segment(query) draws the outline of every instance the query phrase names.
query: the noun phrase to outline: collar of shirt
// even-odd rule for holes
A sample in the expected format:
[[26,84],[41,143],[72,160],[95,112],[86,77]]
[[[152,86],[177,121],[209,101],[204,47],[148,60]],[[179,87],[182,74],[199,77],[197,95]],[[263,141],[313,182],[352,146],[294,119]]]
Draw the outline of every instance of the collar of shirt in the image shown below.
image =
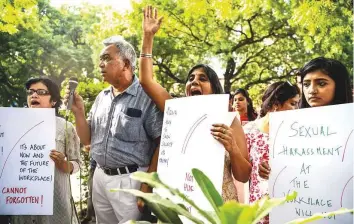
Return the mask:
[[[138,87],[139,82],[136,76],[134,74],[133,76],[133,80],[130,86],[121,93],[121,94],[125,93],[129,94],[133,96],[136,96],[137,95]],[[112,86],[110,86],[105,89],[104,88],[104,92],[106,95],[110,93],[113,94],[113,90]]]

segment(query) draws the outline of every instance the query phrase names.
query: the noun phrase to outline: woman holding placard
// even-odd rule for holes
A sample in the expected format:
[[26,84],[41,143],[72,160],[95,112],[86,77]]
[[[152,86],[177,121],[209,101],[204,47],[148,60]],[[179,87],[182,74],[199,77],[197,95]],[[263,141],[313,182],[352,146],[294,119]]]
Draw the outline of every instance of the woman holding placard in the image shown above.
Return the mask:
[[[53,215],[49,216],[36,216],[32,215],[26,216],[11,216],[12,224],[44,224],[79,223],[71,199],[71,193],[69,175],[79,171],[80,143],[76,131],[72,124],[57,116],[56,119],[56,149],[50,151],[50,158],[55,162],[54,184]],[[47,78],[43,77],[39,78],[33,78],[27,81],[25,85],[27,92],[27,103],[29,108],[55,108],[56,114],[58,116],[58,109],[61,104],[59,87],[54,82]]]
[[[260,114],[260,119],[250,122],[244,126],[247,142],[248,149],[250,153],[250,158],[252,165],[252,170],[250,180],[250,193],[249,202],[253,203],[260,199],[264,196],[268,194],[268,181],[262,178],[260,174],[261,163],[266,163],[266,171],[268,172],[269,167],[267,162],[269,158],[269,112],[291,110],[296,109],[299,101],[299,95],[300,95],[298,87],[288,82],[280,82],[277,82],[270,85],[265,92],[262,98],[262,102]],[[269,219],[268,216],[259,223],[269,223]]]
[[[352,90],[350,86],[349,75],[348,71],[342,63],[336,60],[322,57],[318,57],[305,64],[303,68],[300,69],[298,74],[301,78],[302,88],[302,94],[300,108],[305,108],[349,103],[353,102]],[[270,170],[269,166],[265,161],[259,168],[260,174],[262,178],[267,179],[269,178]]]
[[[215,124],[211,130],[213,137],[223,144],[226,151],[224,172],[223,191],[222,195],[224,200],[237,200],[237,196],[235,187],[233,183],[232,175],[239,181],[244,182],[248,181],[251,168],[248,158],[245,136],[242,128],[238,120],[235,118],[230,127],[223,124]],[[153,40],[155,33],[159,30],[162,18],[157,19],[157,10],[149,6],[144,10],[143,29],[143,43],[140,57],[139,76],[141,84],[146,92],[156,104],[161,111],[164,111],[165,101],[172,98],[165,88],[164,88],[153,79],[152,49],[153,45]],[[214,94],[221,94],[223,91],[217,75],[213,69],[203,63],[195,66],[189,71],[186,83],[186,96]]]

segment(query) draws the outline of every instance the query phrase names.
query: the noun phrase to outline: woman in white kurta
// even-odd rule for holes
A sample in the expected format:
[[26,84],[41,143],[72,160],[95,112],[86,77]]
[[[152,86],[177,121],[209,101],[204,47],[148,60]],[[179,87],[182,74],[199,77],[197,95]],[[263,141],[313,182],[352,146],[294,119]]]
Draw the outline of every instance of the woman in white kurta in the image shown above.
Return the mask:
[[[78,223],[78,220],[71,202],[70,175],[78,171],[79,169],[79,157],[80,143],[75,129],[71,123],[66,121],[62,118],[56,116],[56,149],[51,150],[50,157],[55,162],[54,184],[53,215],[43,216],[12,216],[11,219],[13,224],[63,224]],[[48,78],[35,78],[27,81],[26,86],[28,96],[27,101],[29,108],[55,108],[57,113],[60,105],[61,105],[59,87]],[[42,133],[44,138],[46,133]],[[67,137],[67,145],[65,139]]]

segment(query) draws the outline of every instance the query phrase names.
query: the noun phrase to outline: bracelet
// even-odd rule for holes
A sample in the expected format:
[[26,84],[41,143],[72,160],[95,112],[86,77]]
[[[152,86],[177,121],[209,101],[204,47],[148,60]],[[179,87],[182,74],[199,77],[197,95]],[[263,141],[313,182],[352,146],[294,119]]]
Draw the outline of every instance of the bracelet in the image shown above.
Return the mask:
[[140,57],[152,58],[152,54],[146,53],[142,53],[141,52]]

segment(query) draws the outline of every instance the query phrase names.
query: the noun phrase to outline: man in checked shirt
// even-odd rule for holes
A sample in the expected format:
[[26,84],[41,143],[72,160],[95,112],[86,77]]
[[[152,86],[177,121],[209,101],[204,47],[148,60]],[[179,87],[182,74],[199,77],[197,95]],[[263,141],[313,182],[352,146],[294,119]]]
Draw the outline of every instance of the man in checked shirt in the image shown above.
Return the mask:
[[[121,37],[111,37],[102,42],[105,46],[100,55],[99,67],[104,81],[108,82],[110,86],[99,93],[92,107],[86,121],[84,105],[82,97],[75,93],[72,109],[76,122],[76,129],[82,143],[86,145],[91,145],[91,156],[98,163],[94,174],[92,198],[96,214],[97,223],[102,224],[123,223],[129,220],[139,220],[143,204],[140,200],[137,206],[137,199],[130,194],[121,192],[110,192],[111,188],[132,189],[139,189],[145,192],[149,191],[147,186],[129,178],[130,174],[138,170],[150,172],[156,171],[159,143],[162,127],[163,115],[143,90],[138,79],[134,74],[136,59],[136,54],[133,47]],[[68,100],[68,88],[66,98]]]

